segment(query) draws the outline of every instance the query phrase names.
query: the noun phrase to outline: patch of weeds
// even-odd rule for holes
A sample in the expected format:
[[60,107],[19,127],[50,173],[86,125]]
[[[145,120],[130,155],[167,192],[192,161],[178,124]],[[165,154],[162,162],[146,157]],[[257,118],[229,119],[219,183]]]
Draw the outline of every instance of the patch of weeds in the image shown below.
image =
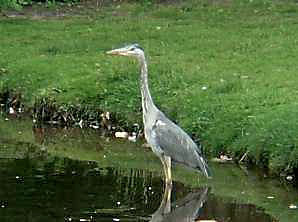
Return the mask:
[[18,0],[0,0],[0,9],[11,8],[18,10],[20,10],[22,7]]
[[41,98],[36,100],[32,111],[33,119],[38,122],[44,122],[71,126],[77,124],[81,121],[84,121],[87,127],[89,123],[95,123],[99,126],[102,119],[101,115],[103,112],[95,108],[81,105],[59,104],[52,98]]
[[0,68],[0,76],[8,73],[8,70],[5,68]]
[[32,5],[33,4],[33,0],[18,0],[18,4],[22,5],[20,6],[25,6]]
[[49,47],[44,50],[47,54],[52,55],[56,55],[61,53],[61,49],[55,46],[51,46]]
[[5,112],[10,112],[11,114],[15,114],[19,113],[24,112],[24,105],[22,102],[22,97],[21,93],[15,92],[16,91],[11,91],[7,89],[2,89],[2,91],[0,93],[0,109],[4,111]]
[[147,7],[147,8],[152,6],[154,4],[154,0],[138,0],[137,2],[141,3],[143,6]]
[[[95,106],[83,104],[78,105],[68,104],[62,104],[58,103],[52,98],[41,98],[37,99],[32,110],[33,121],[37,124],[41,124],[45,123],[63,126],[72,126],[89,127],[97,129],[104,129],[109,131],[110,133],[119,130],[131,131],[134,130],[134,124],[136,123],[134,115],[130,120],[127,116],[120,113],[113,113],[105,112]],[[139,122],[138,126],[142,125]]]
[[237,92],[241,91],[242,87],[241,81],[239,80],[234,80],[230,81],[224,81],[218,84],[214,91],[217,94],[223,94],[227,93],[227,94],[235,92]]

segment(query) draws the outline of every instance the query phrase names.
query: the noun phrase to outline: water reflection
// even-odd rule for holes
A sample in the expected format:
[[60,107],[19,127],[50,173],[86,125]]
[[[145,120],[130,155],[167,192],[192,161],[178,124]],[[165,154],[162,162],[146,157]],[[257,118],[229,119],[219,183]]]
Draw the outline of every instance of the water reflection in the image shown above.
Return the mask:
[[[181,183],[174,183],[172,187],[167,187],[164,191],[161,177],[149,171],[130,169],[101,168],[100,164],[93,162],[79,161],[47,155],[32,158],[28,157],[21,159],[0,159],[0,173],[1,177],[0,190],[0,205],[4,207],[0,209],[0,221],[42,221],[46,222],[56,221],[143,221],[160,222],[164,221],[181,222],[185,221],[189,222],[209,219],[213,219],[219,222],[224,221],[238,222],[251,221],[254,217],[259,222],[273,222],[271,218],[260,210],[251,206],[227,202],[213,195],[206,187],[194,189],[187,188]],[[249,216],[245,220],[241,215]]]
[[[182,183],[175,180],[173,186],[163,189],[162,174],[159,161],[154,159],[152,152],[147,151],[138,144],[128,144],[120,141],[111,141],[107,142],[105,138],[101,139],[97,131],[90,130],[49,128],[33,128],[26,125],[22,128],[8,124],[4,126],[1,121],[0,128],[0,221],[42,221],[46,222],[55,221],[113,221],[188,221],[215,220],[219,222],[247,222],[251,221],[266,222],[276,221],[252,204],[240,204],[234,199],[229,199],[217,196],[219,191],[240,193],[242,189],[247,190],[246,183],[251,187],[252,182],[243,177],[239,177],[239,170],[235,168],[231,169],[215,168],[216,178],[221,179],[219,184],[214,178],[211,185],[212,188],[200,187],[203,183],[190,187],[194,180],[187,178],[187,172],[176,170],[175,174],[183,173],[179,176],[179,181],[187,181]],[[220,175],[233,175],[234,181]],[[260,193],[257,187],[253,192]],[[293,222],[297,220],[285,220]],[[228,183],[223,182],[228,179]]]
[[203,205],[207,199],[208,187],[202,188],[197,191],[193,191],[189,193],[183,198],[171,204],[171,198],[172,186],[166,184],[166,186],[161,203],[158,209],[152,216],[151,222],[190,222],[195,221],[198,217],[199,210],[203,207]]

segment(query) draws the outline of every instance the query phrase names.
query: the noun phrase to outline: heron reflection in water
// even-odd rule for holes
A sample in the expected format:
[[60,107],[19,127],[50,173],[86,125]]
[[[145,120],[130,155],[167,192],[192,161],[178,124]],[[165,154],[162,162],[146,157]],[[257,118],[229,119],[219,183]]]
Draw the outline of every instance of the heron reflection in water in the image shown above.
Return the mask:
[[142,100],[143,119],[145,139],[151,147],[152,151],[159,157],[163,165],[165,176],[166,184],[172,185],[171,166],[171,160],[181,163],[189,167],[199,171],[202,171],[205,176],[209,178],[211,176],[209,168],[202,154],[201,148],[197,146],[193,140],[178,126],[166,117],[155,105],[152,99],[148,84],[148,74],[146,61],[144,51],[138,44],[134,44],[109,51],[106,54],[112,55],[127,56],[136,58],[139,61],[141,69],[140,84]]
[[151,218],[150,222],[192,222],[197,219],[199,215],[199,211],[203,206],[207,198],[208,191],[208,187],[199,188],[201,189],[196,192],[191,192],[187,194],[184,198],[176,202],[171,204],[171,192],[172,186],[166,185],[165,191],[163,195],[163,198],[159,207],[154,213]]

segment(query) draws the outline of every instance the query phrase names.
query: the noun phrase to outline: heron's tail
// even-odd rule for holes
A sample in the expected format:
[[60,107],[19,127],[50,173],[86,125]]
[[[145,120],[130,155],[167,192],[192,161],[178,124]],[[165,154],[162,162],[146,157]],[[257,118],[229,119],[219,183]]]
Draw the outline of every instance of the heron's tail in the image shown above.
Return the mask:
[[199,159],[199,164],[198,169],[209,179],[213,178],[212,177],[211,172],[206,162],[202,156],[199,157],[200,161]]

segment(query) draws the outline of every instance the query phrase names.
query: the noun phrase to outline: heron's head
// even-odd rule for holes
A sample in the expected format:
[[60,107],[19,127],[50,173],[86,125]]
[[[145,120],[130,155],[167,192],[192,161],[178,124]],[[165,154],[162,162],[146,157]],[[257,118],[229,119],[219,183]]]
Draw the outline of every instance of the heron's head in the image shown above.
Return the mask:
[[142,48],[137,44],[133,44],[120,48],[111,50],[106,52],[106,54],[113,55],[127,56],[139,58],[139,57],[144,55],[144,52]]

